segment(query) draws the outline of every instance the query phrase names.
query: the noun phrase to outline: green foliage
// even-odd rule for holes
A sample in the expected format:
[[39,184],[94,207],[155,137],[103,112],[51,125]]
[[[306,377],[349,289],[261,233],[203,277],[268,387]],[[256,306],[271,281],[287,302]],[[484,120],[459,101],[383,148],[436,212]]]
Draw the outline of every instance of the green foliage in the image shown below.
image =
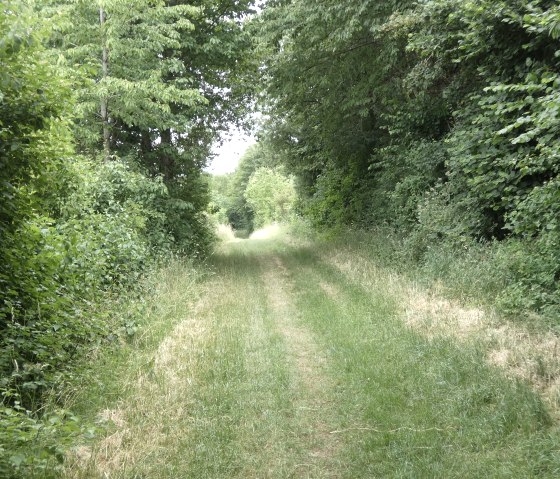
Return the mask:
[[[79,151],[96,155],[101,148],[109,149],[112,156],[125,158],[143,167],[149,176],[162,177],[170,196],[165,206],[166,228],[172,235],[176,248],[200,257],[208,252],[212,237],[205,214],[209,200],[207,181],[201,172],[220,133],[241,120],[247,110],[246,103],[252,89],[245,77],[255,66],[249,51],[253,40],[243,28],[242,17],[250,12],[250,1],[203,0],[174,2],[143,0],[129,3],[118,1],[91,2],[80,0],[71,3],[51,0],[43,8],[43,14],[57,18],[56,34],[50,42],[60,53],[63,62],[76,71],[79,99],[75,129]],[[102,104],[107,104],[110,119],[101,122],[99,112]],[[104,47],[107,58],[104,66]]]
[[[59,388],[75,374],[76,360],[91,348],[135,334],[137,322],[108,314],[103,306],[111,295],[134,289],[143,275],[162,258],[177,250],[193,257],[206,255],[214,239],[204,212],[209,200],[208,181],[201,172],[214,139],[245,111],[244,100],[251,91],[242,76],[254,66],[247,52],[252,40],[242,29],[242,16],[248,12],[249,1],[202,0],[188,3],[155,1],[124,2],[44,1],[8,0],[0,10],[0,210],[0,402],[0,476],[5,477],[58,477],[50,472],[73,437],[84,432],[71,413],[47,413],[44,409],[45,393]],[[103,126],[98,117],[102,99],[108,102],[111,156],[102,163]],[[102,46],[107,47],[109,65],[105,73],[102,62]],[[100,6],[106,11],[106,21],[100,26]]]
[[560,306],[560,289],[558,285],[560,278],[560,180],[556,178],[539,187],[535,187],[510,216],[509,228],[521,236],[520,240],[512,241],[505,253],[504,260],[514,279],[508,287],[502,300],[503,304],[510,309],[535,309],[543,312],[553,319]]
[[165,230],[165,215],[161,210],[168,198],[166,189],[161,182],[153,181],[117,162],[99,166],[76,157],[71,167],[74,175],[67,186],[71,191],[60,207],[61,213],[57,219],[39,215],[29,219],[5,242],[3,279],[8,285],[0,310],[2,330],[0,365],[4,398],[9,404],[19,400],[23,407],[33,409],[41,399],[41,395],[67,366],[83,346],[119,326],[105,323],[88,309],[87,302],[98,299],[102,293],[118,287],[132,287],[156,256],[157,251],[165,251],[171,243],[170,236]]
[[244,194],[252,174],[260,167],[268,163],[269,159],[263,145],[259,143],[248,148],[240,160],[238,167],[234,173],[222,176],[214,177],[211,180],[212,210],[210,210],[218,220],[223,220],[224,224],[230,224],[235,231],[242,235],[248,235],[254,230],[254,211],[247,201]]
[[[172,140],[195,148],[198,142],[211,140],[218,131],[207,131],[210,126],[223,129],[227,122],[235,119],[242,107],[240,102],[246,93],[241,84],[237,84],[250,38],[242,32],[240,18],[249,10],[249,2],[226,2],[222,0],[199,0],[192,2],[171,2],[143,0],[129,4],[117,1],[91,2],[81,0],[69,3],[52,0],[47,12],[60,17],[57,40],[68,62],[80,70],[86,78],[80,94],[80,106],[83,119],[79,124],[83,147],[99,146],[101,123],[93,118],[98,114],[100,98],[108,98],[111,117],[112,146],[121,153],[134,147],[142,150],[143,155],[154,149],[160,132],[171,129],[177,137]],[[102,45],[107,47],[109,54],[107,75],[102,70]],[[207,145],[189,154],[199,161],[205,161],[200,155]],[[100,25],[100,7],[105,13],[104,24]],[[228,93],[222,90],[225,86],[236,90]]]
[[489,1],[430,0],[422,2],[362,2],[346,1],[272,2],[252,26],[260,35],[260,49],[266,65],[262,72],[264,106],[269,119],[264,132],[280,155],[281,162],[294,174],[302,200],[301,210],[318,226],[358,225],[368,227],[388,224],[405,234],[413,257],[422,262],[437,243],[446,242],[451,248],[475,241],[502,240],[512,255],[504,254],[499,266],[512,281],[502,301],[513,309],[558,310],[558,245],[556,195],[559,174],[560,78],[559,8],[556,1],[543,0]]
[[171,248],[172,238],[166,224],[169,194],[161,178],[150,179],[121,161],[115,161],[99,165],[94,162],[76,159],[72,165],[75,175],[73,183],[68,185],[71,192],[63,208],[57,231],[65,243],[67,261],[64,266],[67,273],[78,278],[72,282],[82,287],[87,284],[91,291],[108,288],[115,285],[132,286],[153,257]]
[[0,184],[1,188],[0,217],[0,238],[13,233],[21,223],[33,213],[34,209],[48,205],[48,200],[55,198],[60,181],[55,172],[60,165],[60,158],[69,151],[69,133],[65,116],[71,107],[69,85],[61,70],[51,63],[52,57],[41,45],[42,27],[25,2],[9,1],[0,12],[0,29],[2,33],[0,40],[0,64],[2,71],[2,80],[0,94]]
[[225,225],[230,223],[227,213],[227,209],[229,204],[229,191],[232,180],[232,174],[225,174],[223,175],[209,175],[208,179],[211,198],[210,202],[208,206],[208,211],[217,223]]
[[280,171],[265,167],[261,167],[252,174],[245,189],[244,196],[255,213],[255,226],[260,227],[276,222],[287,222],[291,218],[296,196],[292,180],[281,173]]
[[313,187],[314,193],[307,201],[303,201],[299,208],[312,222],[317,227],[333,228],[343,224],[353,224],[359,218],[362,207],[362,201],[366,200],[358,172],[352,170],[352,164],[347,167],[344,175],[340,175],[340,169],[332,165],[327,165],[317,178]]
[[60,466],[63,462],[66,449],[72,445],[77,439],[84,440],[90,439],[95,436],[96,428],[81,423],[80,419],[68,411],[58,410],[45,415],[40,419],[35,418],[17,404],[12,407],[0,406],[0,476],[12,478],[23,477],[27,478],[48,479],[60,477]]
[[279,162],[278,157],[267,140],[263,140],[249,147],[241,159],[236,171],[232,174],[214,177],[210,179],[212,200],[209,211],[218,223],[229,224],[235,231],[237,235],[248,236],[255,228],[276,222],[287,222],[292,221],[296,199],[293,177],[286,175],[284,168],[277,166]]

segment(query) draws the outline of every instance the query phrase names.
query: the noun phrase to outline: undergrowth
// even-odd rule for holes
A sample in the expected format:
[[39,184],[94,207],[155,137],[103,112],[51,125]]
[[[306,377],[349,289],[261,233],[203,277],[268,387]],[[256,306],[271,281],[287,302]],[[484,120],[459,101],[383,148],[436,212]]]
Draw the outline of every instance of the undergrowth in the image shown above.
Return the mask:
[[[189,271],[190,276],[183,273],[182,278],[190,278],[193,284],[183,284],[187,295],[194,295],[192,287],[198,276],[198,271],[184,260],[174,259],[166,266],[154,269],[132,290],[112,294],[108,293],[94,301],[82,305],[82,315],[99,325],[96,331],[90,330],[90,342],[77,345],[72,361],[48,378],[47,388],[37,398],[38,407],[26,407],[17,398],[9,403],[6,399],[0,409],[0,477],[19,479],[44,478],[59,478],[69,450],[78,444],[86,443],[104,433],[107,425],[91,412],[96,410],[95,401],[104,401],[118,393],[114,380],[119,376],[119,365],[126,363],[125,358],[159,339],[152,334],[154,317],[166,317],[158,306],[159,285],[163,277],[169,277],[176,268]],[[82,397],[85,383],[89,385],[88,392],[97,391],[86,399]],[[111,384],[116,388],[111,391]]]
[[[437,289],[442,294],[469,304],[484,305],[513,321],[521,323],[528,329],[560,331],[558,320],[559,308],[549,301],[547,307],[540,307],[526,290],[531,289],[533,294],[540,289],[539,285],[525,282],[520,277],[523,273],[522,268],[523,252],[528,244],[511,240],[503,242],[480,242],[465,239],[461,242],[441,241],[434,240],[427,242],[412,235],[404,235],[390,227],[380,227],[367,230],[334,230],[318,235],[322,239],[324,248],[333,249],[349,245],[355,246],[357,251],[368,256],[378,265],[398,272],[424,287]],[[298,234],[318,236],[303,225],[295,227]]]

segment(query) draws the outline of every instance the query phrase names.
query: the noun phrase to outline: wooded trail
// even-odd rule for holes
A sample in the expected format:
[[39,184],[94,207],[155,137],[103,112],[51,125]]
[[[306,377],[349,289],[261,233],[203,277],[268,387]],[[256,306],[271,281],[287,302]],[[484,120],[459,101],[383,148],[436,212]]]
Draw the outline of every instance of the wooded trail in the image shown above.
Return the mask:
[[525,384],[507,379],[501,371],[488,365],[479,349],[464,344],[459,347],[447,338],[426,338],[404,320],[402,305],[391,278],[371,268],[369,279],[358,256],[324,254],[314,245],[283,238],[243,240],[225,243],[213,257],[213,273],[202,283],[203,293],[194,305],[176,304],[177,324],[155,349],[136,361],[144,361],[128,381],[119,400],[101,414],[113,425],[108,435],[94,446],[77,451],[67,470],[67,477],[151,478],[225,478],[516,477],[553,477],[555,470],[543,468],[543,457],[553,458],[557,451],[549,439],[556,429],[541,399]]

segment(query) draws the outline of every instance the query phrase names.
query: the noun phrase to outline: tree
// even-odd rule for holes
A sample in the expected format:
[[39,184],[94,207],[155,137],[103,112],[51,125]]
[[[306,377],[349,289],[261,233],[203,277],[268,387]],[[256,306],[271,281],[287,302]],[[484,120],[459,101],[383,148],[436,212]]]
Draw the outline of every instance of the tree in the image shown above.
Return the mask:
[[[388,224],[408,234],[425,238],[424,246],[434,241],[466,241],[519,240],[522,246],[530,236],[540,244],[527,263],[512,265],[511,270],[524,271],[526,286],[534,280],[545,288],[533,293],[528,285],[518,297],[532,297],[535,304],[551,303],[560,273],[560,262],[553,246],[558,242],[551,197],[559,172],[558,110],[560,11],[557,1],[543,0],[487,1],[431,0],[422,2],[390,1],[272,1],[254,23],[265,65],[261,70],[263,101],[269,120],[265,132],[290,172],[296,173],[298,189],[303,199],[302,211],[318,226]],[[532,210],[535,220],[521,219]]]
[[[206,181],[201,175],[213,144],[230,124],[242,121],[251,90],[245,77],[255,67],[250,52],[252,40],[243,27],[243,18],[250,13],[250,1],[208,0],[182,1],[140,0],[132,3],[113,0],[91,2],[80,0],[70,3],[52,0],[53,11],[65,19],[57,44],[70,64],[80,71],[83,82],[79,93],[81,109],[75,128],[82,152],[97,152],[110,136],[109,146],[103,149],[142,166],[153,176],[162,175],[173,200],[168,203],[169,226],[178,243],[187,248],[206,242],[207,236],[203,213],[209,200]],[[107,105],[105,119],[99,117],[100,106]],[[100,8],[104,14],[100,23]]]
[[261,167],[252,174],[248,182],[244,195],[245,198],[255,213],[254,226],[261,227],[276,222],[288,221],[291,216],[296,198],[293,181],[284,175],[279,170],[263,167]]

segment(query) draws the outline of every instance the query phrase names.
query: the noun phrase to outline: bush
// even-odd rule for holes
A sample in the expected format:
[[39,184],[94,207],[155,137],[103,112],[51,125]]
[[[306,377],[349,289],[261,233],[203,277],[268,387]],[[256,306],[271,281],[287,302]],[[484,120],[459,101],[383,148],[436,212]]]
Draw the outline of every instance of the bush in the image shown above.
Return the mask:
[[261,167],[256,170],[251,176],[245,189],[244,196],[255,214],[254,222],[256,227],[261,227],[274,222],[284,222],[291,219],[295,201],[296,195],[292,179],[286,176],[276,169]]
[[32,477],[30,470],[39,477],[50,477],[39,474],[61,458],[61,452],[73,434],[84,434],[84,427],[74,418],[65,413],[44,417],[39,413],[46,392],[59,388],[68,375],[72,375],[76,359],[101,342],[109,342],[120,335],[133,334],[136,328],[128,319],[105,314],[106,308],[99,306],[113,292],[134,288],[140,278],[172,245],[171,235],[165,229],[167,218],[163,211],[169,200],[167,189],[159,179],[150,179],[121,162],[99,163],[76,156],[63,172],[68,194],[50,216],[36,214],[21,222],[13,236],[7,236],[2,253],[5,260],[0,279],[9,286],[0,306],[0,391],[3,405],[0,411],[4,450],[0,449],[0,471],[13,470],[11,477]]
[[155,208],[167,198],[166,188],[157,180],[150,180],[119,162],[97,166],[92,162],[77,157],[70,169],[74,175],[69,182],[71,192],[60,208],[60,216],[56,218],[37,215],[26,220],[4,244],[4,268],[0,277],[8,286],[0,309],[0,322],[2,329],[0,356],[1,387],[8,402],[20,401],[23,407],[34,409],[43,392],[66,366],[79,349],[112,326],[100,324],[95,317],[85,317],[82,313],[84,302],[93,301],[104,292],[117,288],[133,286],[158,253],[169,247],[171,241],[163,228],[165,216]]
[[58,410],[45,415],[41,419],[35,418],[17,404],[13,407],[0,406],[0,476],[12,479],[19,478],[34,479],[55,479],[61,476],[56,467],[62,463],[65,451],[78,437],[85,439],[93,437],[95,429],[80,422],[79,418],[64,410]]

